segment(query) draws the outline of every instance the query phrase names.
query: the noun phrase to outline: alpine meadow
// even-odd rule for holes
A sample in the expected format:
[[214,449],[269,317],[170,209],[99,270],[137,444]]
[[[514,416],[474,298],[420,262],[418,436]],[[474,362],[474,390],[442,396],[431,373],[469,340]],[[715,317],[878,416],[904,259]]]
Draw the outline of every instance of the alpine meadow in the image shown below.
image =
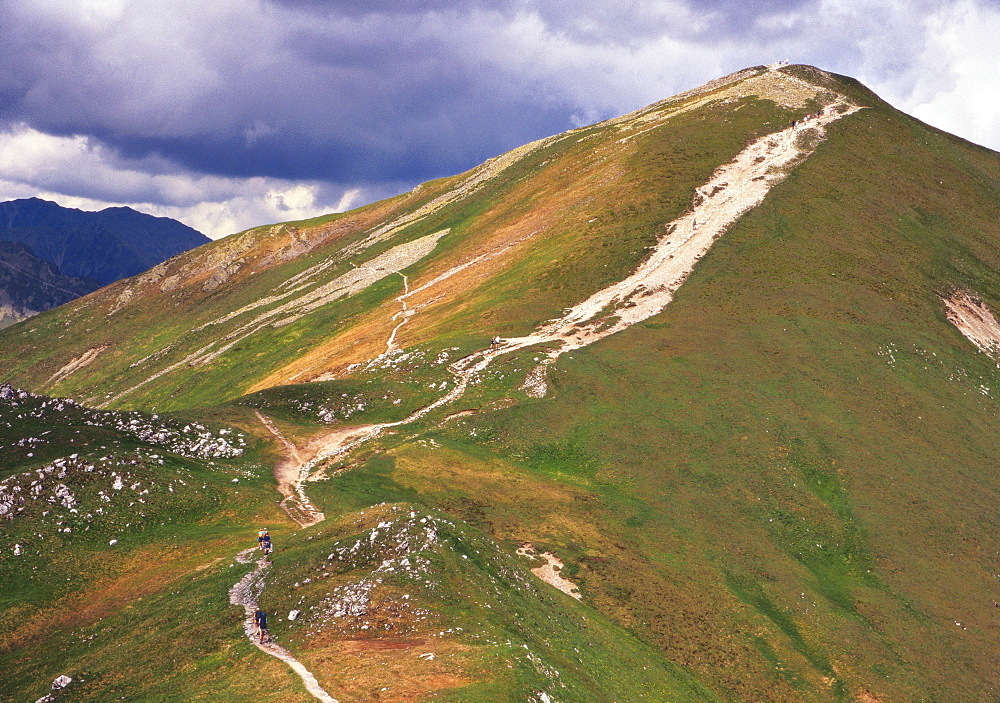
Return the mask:
[[[3,700],[604,702],[729,701],[997,701],[1000,693],[1000,155],[900,113],[857,81],[808,66],[778,64],[745,69],[632,113],[525,145],[466,172],[342,214],[261,227],[210,242],[0,332],[0,689]],[[268,614],[270,640],[253,630],[256,606]],[[261,556],[253,539],[266,526],[275,551]]]

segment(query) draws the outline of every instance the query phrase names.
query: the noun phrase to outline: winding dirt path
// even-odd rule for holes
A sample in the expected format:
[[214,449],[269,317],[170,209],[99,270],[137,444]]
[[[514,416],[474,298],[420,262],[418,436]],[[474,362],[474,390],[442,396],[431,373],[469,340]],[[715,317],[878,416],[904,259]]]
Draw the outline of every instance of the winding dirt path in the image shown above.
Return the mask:
[[480,367],[499,355],[538,344],[558,343],[529,379],[538,394],[544,395],[545,368],[561,355],[588,345],[648,319],[664,310],[697,263],[723,233],[745,213],[760,204],[773,186],[783,181],[792,167],[812,154],[825,136],[825,126],[861,109],[843,99],[814,116],[752,142],[730,163],[719,168],[708,182],[696,189],[691,210],[668,224],[650,255],[630,276],[599,291],[567,311],[561,317],[542,324],[529,336],[504,339],[496,347],[478,352],[455,363],[456,372]]
[[[408,424],[463,396],[469,382],[498,356],[539,344],[555,344],[538,366],[530,372],[522,388],[531,396],[542,397],[547,392],[546,370],[563,354],[583,347],[628,328],[663,311],[698,262],[725,231],[745,213],[760,204],[772,187],[784,180],[793,166],[810,156],[825,136],[825,126],[862,109],[841,97],[821,113],[751,142],[733,161],[718,168],[712,178],[694,192],[692,209],[668,224],[649,256],[630,276],[599,291],[555,319],[543,323],[530,335],[505,339],[449,365],[455,384],[444,396],[399,421],[349,428],[327,436],[331,438],[300,467],[300,482],[323,477],[309,475],[317,465],[374,438],[389,428]],[[396,327],[386,349],[394,348]],[[405,298],[413,294],[406,286]]]
[[[230,604],[243,606],[245,611],[244,630],[247,637],[258,649],[288,664],[302,680],[309,693],[324,703],[338,703],[338,701],[329,695],[319,684],[314,675],[286,649],[272,641],[261,643],[256,635],[254,619],[254,612],[258,599],[264,588],[266,575],[271,564],[262,556],[257,562],[256,568],[245,576],[230,589],[229,594]],[[251,563],[255,548],[251,548],[240,552],[235,559],[244,564]]]
[[[229,590],[230,604],[243,606],[245,611],[244,631],[249,640],[260,650],[288,664],[302,680],[308,691],[316,698],[325,703],[339,703],[320,686],[312,673],[287,650],[271,640],[262,643],[257,636],[254,620],[255,607],[266,583],[266,576],[271,564],[263,555],[256,563],[256,568],[247,574]],[[276,464],[274,472],[279,491],[284,496],[281,505],[290,518],[304,528],[322,521],[326,517],[308,498],[302,486],[302,466],[306,463],[297,446],[282,434],[270,418],[255,409],[256,415],[264,427],[281,442],[284,448],[284,457]],[[235,556],[238,562],[245,564],[251,563],[255,549],[250,547]]]
[[308,474],[308,468],[303,475],[303,467],[307,465],[295,444],[285,437],[269,418],[255,408],[255,414],[266,429],[281,442],[285,449],[285,455],[275,466],[274,472],[278,491],[282,494],[283,498],[280,504],[291,519],[304,528],[322,521],[326,517],[308,498],[301,483]]
[[402,277],[404,285],[404,293],[395,299],[402,304],[402,310],[398,312],[391,318],[394,320],[401,318],[393,329],[387,342],[385,354],[390,354],[396,349],[395,338],[398,331],[409,319],[412,315],[414,311],[409,309],[406,299],[410,294],[408,277],[400,272],[396,272]]
[[190,330],[187,334],[195,333],[213,325],[221,324],[263,306],[287,299],[274,307],[260,312],[251,319],[244,322],[236,329],[190,353],[179,361],[163,368],[136,384],[101,402],[97,407],[105,407],[156,379],[181,367],[205,365],[213,361],[244,339],[264,329],[284,326],[333,301],[356,294],[388,276],[409,266],[430,254],[437,242],[451,230],[445,229],[412,241],[397,245],[347,272],[321,285],[311,288],[311,284],[300,284],[285,292],[276,294],[252,303]]
[[[302,484],[323,477],[322,472],[312,473],[319,464],[346,453],[393,427],[409,424],[462,396],[470,382],[498,356],[539,344],[555,345],[537,367],[529,373],[523,388],[530,394],[539,397],[546,395],[546,370],[560,355],[588,345],[661,313],[673,299],[673,295],[717,239],[746,212],[759,205],[772,187],[784,179],[793,166],[811,155],[825,135],[825,126],[861,109],[841,98],[836,105],[829,106],[816,116],[752,142],[732,162],[719,168],[707,183],[696,189],[691,210],[669,224],[649,256],[630,276],[599,291],[555,319],[543,323],[529,336],[510,338],[458,360],[448,367],[454,378],[454,387],[439,399],[396,422],[341,428],[318,437],[301,449],[283,435],[269,418],[255,410],[258,419],[285,447],[285,457],[274,467],[284,511],[302,528],[324,520],[324,514],[309,501]],[[338,703],[321,688],[311,673],[284,648],[274,643],[259,643],[254,638],[253,608],[262,590],[269,565],[262,557],[254,569],[230,589],[230,602],[246,609],[244,629],[257,648],[288,663],[302,679],[310,693],[321,701]],[[536,575],[577,599],[580,595],[573,584],[559,575],[560,561],[553,555],[545,553],[546,564],[533,570]],[[416,313],[405,302],[413,293],[404,274],[404,294],[397,298],[403,308],[393,316],[397,322],[386,344],[386,354],[394,352],[396,332]],[[250,563],[252,548],[236,557],[243,563]]]

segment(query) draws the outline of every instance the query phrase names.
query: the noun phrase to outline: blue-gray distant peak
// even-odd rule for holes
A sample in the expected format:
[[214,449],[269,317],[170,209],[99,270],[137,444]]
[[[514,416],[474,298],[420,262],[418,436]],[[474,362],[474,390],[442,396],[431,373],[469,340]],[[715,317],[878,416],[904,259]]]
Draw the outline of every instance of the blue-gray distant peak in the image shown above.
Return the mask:
[[17,241],[29,246],[38,257],[55,265],[64,275],[94,278],[103,285],[140,273],[171,257],[210,241],[207,237],[196,230],[172,219],[147,215],[126,207],[114,207],[95,212],[63,207],[55,203],[36,198],[0,202],[0,240]]
[[27,246],[18,242],[0,241],[0,329],[43,311],[50,309],[93,291],[101,286],[96,280],[62,275],[54,264],[37,258]]

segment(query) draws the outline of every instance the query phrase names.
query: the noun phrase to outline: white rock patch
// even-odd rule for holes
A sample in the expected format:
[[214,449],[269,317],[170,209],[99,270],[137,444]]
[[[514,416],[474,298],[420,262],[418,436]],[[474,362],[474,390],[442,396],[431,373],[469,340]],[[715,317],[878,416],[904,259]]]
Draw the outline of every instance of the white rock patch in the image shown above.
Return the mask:
[[971,341],[978,349],[1000,362],[1000,324],[992,312],[982,301],[963,291],[957,291],[949,297],[942,299],[946,308],[946,315],[949,321],[953,323],[963,335]]

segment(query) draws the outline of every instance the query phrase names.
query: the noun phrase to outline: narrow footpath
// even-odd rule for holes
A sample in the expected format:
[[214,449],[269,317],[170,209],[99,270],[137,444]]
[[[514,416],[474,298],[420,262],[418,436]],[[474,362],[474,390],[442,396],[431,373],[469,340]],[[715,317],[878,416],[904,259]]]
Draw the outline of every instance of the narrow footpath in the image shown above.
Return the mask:
[[[546,322],[524,337],[508,338],[452,363],[448,368],[455,381],[451,391],[399,421],[343,428],[324,434],[302,450],[284,436],[269,418],[255,410],[259,421],[285,446],[285,457],[274,467],[284,511],[303,528],[324,520],[324,514],[310,502],[303,488],[305,481],[322,477],[311,473],[320,464],[380,435],[386,429],[411,423],[462,396],[471,381],[498,356],[539,344],[558,343],[528,376],[523,389],[537,398],[546,395],[546,370],[562,354],[588,345],[661,313],[672,300],[674,294],[715,241],[743,214],[760,204],[771,188],[782,180],[795,165],[811,155],[825,135],[825,126],[861,109],[842,98],[811,117],[750,143],[731,163],[721,166],[707,183],[696,189],[691,210],[669,224],[648,258],[630,276],[593,294],[558,318]],[[337,703],[319,686],[312,674],[286,650],[273,643],[259,643],[254,636],[253,609],[262,590],[269,563],[262,557],[255,568],[230,590],[230,602],[246,609],[245,631],[257,648],[290,664],[317,700]],[[393,316],[398,321],[386,343],[386,354],[394,352],[396,332],[416,312],[405,304],[411,293],[408,280],[404,275],[404,294],[397,299],[403,308]],[[559,562],[546,553],[546,574],[537,574],[576,598],[572,584],[557,581]],[[242,551],[237,558],[242,564],[250,562],[253,549]]]
[[291,519],[304,528],[324,520],[325,516],[308,498],[303,488],[302,483],[309,470],[303,475],[303,467],[308,463],[303,458],[295,444],[286,438],[275,425],[272,420],[256,409],[256,415],[264,427],[281,442],[285,449],[285,455],[275,466],[274,472],[278,491],[284,496],[280,504]]
[[[338,703],[337,699],[333,698],[321,687],[312,673],[287,650],[270,640],[261,643],[255,631],[254,615],[255,607],[264,588],[266,575],[271,564],[262,556],[257,562],[257,566],[230,589],[229,596],[231,604],[245,607],[244,631],[249,640],[260,650],[288,664],[302,680],[309,693],[324,703]],[[252,563],[253,547],[239,553],[236,557],[237,561],[244,564]]]
[[[562,354],[578,349],[644,321],[663,311],[696,265],[721,235],[744,214],[761,203],[772,187],[783,181],[791,169],[813,154],[830,124],[862,109],[841,96],[818,113],[750,143],[733,161],[718,168],[709,181],[695,190],[691,209],[669,224],[646,260],[628,277],[598,291],[554,320],[548,320],[527,336],[501,339],[498,343],[458,360],[448,367],[455,384],[444,396],[398,421],[342,429],[327,435],[327,440],[299,468],[298,484],[324,477],[321,472],[312,477],[311,471],[322,463],[380,435],[386,429],[412,423],[432,411],[461,397],[472,380],[499,356],[536,345],[557,343],[528,375],[522,389],[535,398],[547,394],[547,370]],[[407,280],[401,314],[405,323],[416,311],[405,308],[404,298],[412,295]],[[402,322],[394,328],[387,343],[387,353],[395,349],[395,334]]]
[[[256,632],[254,617],[255,608],[265,587],[267,573],[271,564],[264,555],[257,560],[255,569],[247,574],[229,590],[229,599],[231,604],[243,607],[245,612],[244,631],[247,637],[258,649],[288,664],[301,679],[310,694],[323,703],[339,703],[321,687],[312,673],[287,650],[271,640],[260,642]],[[277,487],[283,498],[280,505],[293,521],[303,528],[313,525],[325,519],[325,515],[310,501],[302,486],[302,467],[306,463],[296,445],[283,435],[270,418],[255,410],[256,415],[264,427],[281,442],[284,448],[284,457],[275,465],[275,475]],[[241,551],[235,558],[240,564],[252,563],[255,547]]]

